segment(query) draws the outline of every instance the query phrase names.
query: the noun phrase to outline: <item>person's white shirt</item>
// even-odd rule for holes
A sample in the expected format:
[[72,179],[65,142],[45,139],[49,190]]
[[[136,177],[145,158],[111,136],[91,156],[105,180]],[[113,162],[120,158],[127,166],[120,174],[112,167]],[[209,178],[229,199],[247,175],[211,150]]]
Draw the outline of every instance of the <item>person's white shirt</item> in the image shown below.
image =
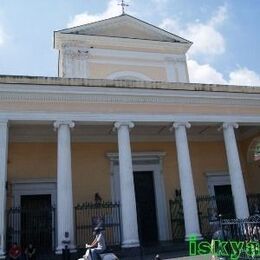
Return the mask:
[[96,237],[97,241],[98,245],[97,243],[97,248],[100,249],[104,250],[106,249],[106,245],[104,236],[103,232],[100,232]]

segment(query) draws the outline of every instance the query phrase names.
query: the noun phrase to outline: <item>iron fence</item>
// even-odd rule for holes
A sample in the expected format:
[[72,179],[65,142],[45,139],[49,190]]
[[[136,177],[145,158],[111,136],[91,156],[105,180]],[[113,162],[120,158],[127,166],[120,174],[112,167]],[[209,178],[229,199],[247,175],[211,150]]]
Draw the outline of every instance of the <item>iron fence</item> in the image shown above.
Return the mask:
[[247,196],[249,209],[250,215],[259,214],[260,214],[260,193],[256,194],[248,194]]
[[171,224],[172,230],[172,234],[173,240],[183,240],[185,236],[185,230],[184,223],[183,210],[181,197],[177,196],[175,200],[171,200],[169,201],[170,207]]
[[97,226],[101,226],[105,228],[105,234],[106,242],[108,246],[117,246],[121,244],[121,235],[120,212],[120,203],[105,202],[97,203],[88,202],[86,203],[80,204],[75,207],[75,214],[76,236],[76,243],[78,248],[84,248],[86,243],[93,241],[93,229]]
[[27,247],[29,243],[32,243],[35,247],[44,251],[51,251],[55,249],[56,240],[55,231],[55,207],[44,207],[40,209],[30,209],[18,207],[14,207],[7,210],[7,217],[6,240],[7,251],[13,243],[17,243],[23,248]]
[[243,242],[242,247],[240,253],[239,259],[259,259],[260,255],[260,215],[253,215],[246,219],[220,219],[222,234],[224,234],[224,239],[229,243],[230,241]]
[[218,216],[221,214],[223,218],[229,219],[231,218],[235,218],[235,213],[232,196],[216,196],[218,197],[210,196],[200,196],[198,197],[197,198],[197,202],[199,221],[201,233],[204,238],[211,238],[216,226],[219,222],[219,220]]
[[[221,214],[223,219],[235,219],[235,213],[233,201],[233,196],[220,196],[216,197],[212,196],[198,196],[197,199],[197,203],[199,219],[201,233],[204,238],[211,238],[215,229],[217,223],[219,223],[218,215]],[[174,240],[183,240],[185,236],[185,231],[183,211],[182,201],[181,196],[177,196],[174,200],[169,201],[171,221],[172,232],[172,236]],[[247,196],[250,215],[260,214],[260,194],[249,194]]]

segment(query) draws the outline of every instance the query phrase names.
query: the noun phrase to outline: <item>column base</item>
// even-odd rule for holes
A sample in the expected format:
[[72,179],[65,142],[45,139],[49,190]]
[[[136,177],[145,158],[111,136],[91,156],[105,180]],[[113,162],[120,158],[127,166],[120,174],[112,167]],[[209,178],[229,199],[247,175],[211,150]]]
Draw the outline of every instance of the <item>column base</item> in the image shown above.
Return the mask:
[[128,240],[123,242],[122,241],[122,246],[120,247],[125,248],[133,248],[140,247],[140,244],[138,240]]
[[[60,245],[62,246],[58,246],[55,251],[55,254],[60,255],[62,254],[62,250],[66,248],[65,247],[64,245]],[[69,245],[68,247],[71,253],[73,253],[77,252],[76,246],[74,245]]]
[[196,240],[203,240],[203,236],[199,233],[192,233],[194,234],[189,234],[185,236],[185,241]]
[[6,253],[3,249],[2,247],[0,250],[0,259],[6,259]]

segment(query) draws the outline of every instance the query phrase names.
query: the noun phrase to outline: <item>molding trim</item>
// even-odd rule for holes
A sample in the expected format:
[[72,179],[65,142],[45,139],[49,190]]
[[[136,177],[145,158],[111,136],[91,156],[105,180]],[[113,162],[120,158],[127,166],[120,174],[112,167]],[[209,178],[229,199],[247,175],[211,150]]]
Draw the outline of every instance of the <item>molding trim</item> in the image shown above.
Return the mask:
[[64,51],[64,54],[74,54],[81,53],[85,54],[88,53],[89,57],[94,59],[97,57],[108,58],[108,60],[112,57],[120,59],[127,59],[127,60],[131,59],[135,59],[147,61],[156,61],[160,62],[165,61],[183,62],[187,61],[185,55],[181,55],[169,53],[146,52],[142,51],[135,51],[119,50],[95,48],[89,48],[78,46],[80,47],[68,47],[62,48],[62,51]]
[[[161,152],[157,151],[159,152],[132,152],[132,156],[133,160],[141,161],[146,160],[152,160],[152,161],[156,160],[160,160],[164,157],[166,156],[166,152]],[[118,161],[119,154],[115,152],[110,152],[106,154],[107,158],[112,161]]]
[[0,120],[5,119],[16,121],[54,121],[59,120],[85,122],[100,122],[104,123],[111,122],[140,122],[144,123],[148,122],[159,123],[170,123],[182,121],[194,122],[211,124],[209,123],[237,122],[241,125],[242,124],[249,124],[260,125],[260,115],[243,115],[209,114],[146,114],[124,113],[94,113],[72,112],[65,112],[61,113],[53,112],[33,112],[29,111],[17,112],[0,111]]
[[66,34],[57,32],[55,36],[55,48],[60,49],[64,46],[64,42],[67,47],[90,46],[102,46],[106,45],[107,47],[111,46],[112,47],[118,46],[121,48],[127,48],[131,47],[136,48],[136,47],[143,48],[156,51],[161,50],[166,50],[170,53],[171,52],[176,52],[181,54],[185,54],[191,46],[191,43],[169,42],[160,41],[152,40],[134,39],[128,38],[114,37],[104,36],[86,35]]
[[144,74],[132,71],[118,71],[120,72],[115,72],[111,74],[106,78],[114,80],[118,79],[123,80],[124,80],[124,76],[126,79],[127,81],[127,77],[133,78],[138,80],[151,81],[152,81],[152,79],[145,75]]
[[205,174],[208,187],[208,191],[210,196],[215,196],[214,186],[217,185],[231,185],[230,177],[228,171],[215,171],[211,172],[206,172]]
[[30,183],[28,184],[35,183],[55,183],[57,182],[56,178],[43,178],[39,179],[35,178],[36,179],[18,179],[12,180],[12,184],[26,184]]
[[[0,84],[0,101],[6,102],[41,103],[51,103],[55,104],[68,103],[93,103],[122,104],[212,104],[232,106],[232,105],[241,106],[255,106],[260,107],[260,94],[251,94],[223,92],[210,92],[177,90],[155,89],[141,89],[135,88],[133,92],[133,87],[125,88],[117,88],[113,87],[109,88],[103,87],[73,87],[57,86],[27,85],[5,84]],[[127,81],[134,85],[136,81]],[[151,84],[151,82],[146,82],[147,84]]]

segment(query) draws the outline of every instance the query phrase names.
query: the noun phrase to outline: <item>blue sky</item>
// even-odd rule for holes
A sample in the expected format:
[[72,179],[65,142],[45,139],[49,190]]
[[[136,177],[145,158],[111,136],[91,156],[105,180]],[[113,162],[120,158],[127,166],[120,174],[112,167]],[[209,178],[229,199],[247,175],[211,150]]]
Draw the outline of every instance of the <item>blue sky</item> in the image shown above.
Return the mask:
[[[126,8],[128,13],[153,24],[159,26],[194,42],[193,46],[188,55],[188,64],[191,81],[196,82],[231,84],[260,85],[260,36],[259,32],[260,20],[260,0],[148,0],[144,1],[136,0],[129,0],[130,7]],[[53,49],[53,31],[67,27],[106,18],[120,14],[120,8],[117,0],[0,0],[0,74],[57,76],[57,51]]]

